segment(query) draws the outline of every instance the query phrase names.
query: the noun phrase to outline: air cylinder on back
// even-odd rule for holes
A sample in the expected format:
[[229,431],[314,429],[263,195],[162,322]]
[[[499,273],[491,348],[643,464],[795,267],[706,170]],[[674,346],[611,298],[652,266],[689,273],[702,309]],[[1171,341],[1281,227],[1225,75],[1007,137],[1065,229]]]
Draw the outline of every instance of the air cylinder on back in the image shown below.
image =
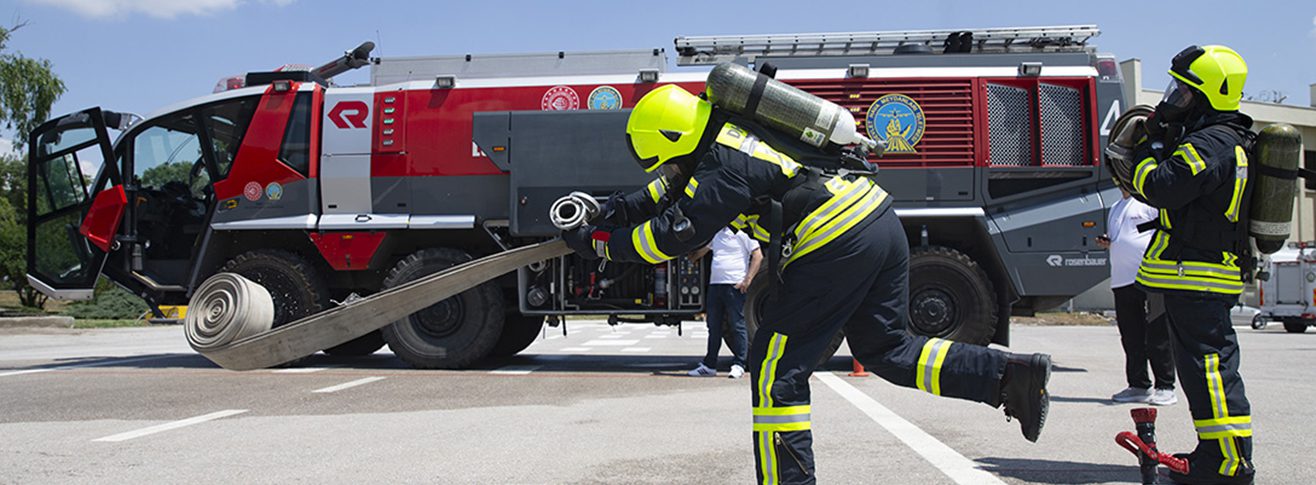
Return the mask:
[[1266,127],[1257,135],[1255,152],[1257,160],[1256,181],[1251,197],[1249,233],[1255,239],[1258,250],[1264,254],[1270,254],[1279,250],[1290,235],[1292,214],[1296,192],[1296,181],[1302,142],[1300,134],[1293,126],[1281,123]]
[[709,101],[718,106],[782,131],[786,132],[815,147],[822,147],[829,143],[841,146],[860,144],[872,150],[878,148],[877,143],[864,136],[858,131],[853,115],[840,106],[737,64],[724,63],[715,67],[710,73],[706,82],[706,93]]

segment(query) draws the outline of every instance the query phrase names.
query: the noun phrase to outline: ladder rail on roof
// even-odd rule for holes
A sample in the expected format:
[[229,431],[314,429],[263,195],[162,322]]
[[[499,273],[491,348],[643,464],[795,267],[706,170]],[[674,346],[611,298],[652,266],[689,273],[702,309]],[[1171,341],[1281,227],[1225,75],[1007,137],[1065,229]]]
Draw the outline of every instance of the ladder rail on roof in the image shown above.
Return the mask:
[[1071,25],[1067,26],[972,29],[956,29],[880,32],[856,32],[677,37],[674,41],[678,56],[677,65],[703,65],[740,60],[752,61],[758,57],[798,57],[891,55],[902,45],[921,44],[935,49],[941,47],[951,35],[960,32],[972,32],[973,52],[986,53],[1076,51],[1089,49],[1087,42],[1101,32],[1095,25]]

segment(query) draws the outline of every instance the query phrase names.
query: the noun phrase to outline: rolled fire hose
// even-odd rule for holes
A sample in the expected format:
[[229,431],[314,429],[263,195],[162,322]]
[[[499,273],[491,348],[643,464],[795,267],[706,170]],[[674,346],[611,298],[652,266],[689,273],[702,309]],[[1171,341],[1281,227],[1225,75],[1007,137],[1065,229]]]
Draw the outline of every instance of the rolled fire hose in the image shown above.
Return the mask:
[[567,255],[572,252],[560,238],[517,248],[464,263],[402,285],[269,330],[273,314],[272,305],[266,311],[258,291],[230,281],[246,280],[236,275],[221,273],[207,279],[188,303],[201,311],[189,314],[185,322],[189,342],[195,350],[222,367],[232,370],[250,370],[272,367],[354,339],[528,264]]
[[185,332],[190,345],[197,351],[202,352],[224,347],[236,341],[268,331],[272,326],[274,315],[273,301],[268,291],[260,285],[234,273],[219,273],[207,279],[195,293],[189,304],[190,310],[185,319]]

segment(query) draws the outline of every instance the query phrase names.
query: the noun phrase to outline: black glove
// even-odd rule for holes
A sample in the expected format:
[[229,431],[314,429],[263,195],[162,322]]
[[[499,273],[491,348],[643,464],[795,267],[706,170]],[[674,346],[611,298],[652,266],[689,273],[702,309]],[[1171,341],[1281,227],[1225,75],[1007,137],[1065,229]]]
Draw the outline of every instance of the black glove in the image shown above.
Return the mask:
[[585,260],[593,260],[602,258],[606,239],[610,234],[591,225],[586,225],[575,229],[561,232],[561,237],[568,247]]
[[600,210],[596,220],[614,227],[622,227],[631,224],[625,210],[624,195],[620,192],[615,192],[600,206]]

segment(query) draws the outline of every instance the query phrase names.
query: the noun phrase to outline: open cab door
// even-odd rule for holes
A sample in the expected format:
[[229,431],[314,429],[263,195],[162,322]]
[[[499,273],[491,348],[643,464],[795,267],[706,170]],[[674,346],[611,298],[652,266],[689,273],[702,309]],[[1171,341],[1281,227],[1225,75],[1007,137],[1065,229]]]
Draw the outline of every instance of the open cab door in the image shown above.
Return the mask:
[[92,108],[46,122],[31,133],[29,139],[27,221],[27,276],[29,284],[50,297],[60,299],[90,299],[108,253],[117,246],[115,239],[127,203],[120,176],[114,164],[111,143],[106,126],[107,116],[116,127],[125,126],[131,117]]

